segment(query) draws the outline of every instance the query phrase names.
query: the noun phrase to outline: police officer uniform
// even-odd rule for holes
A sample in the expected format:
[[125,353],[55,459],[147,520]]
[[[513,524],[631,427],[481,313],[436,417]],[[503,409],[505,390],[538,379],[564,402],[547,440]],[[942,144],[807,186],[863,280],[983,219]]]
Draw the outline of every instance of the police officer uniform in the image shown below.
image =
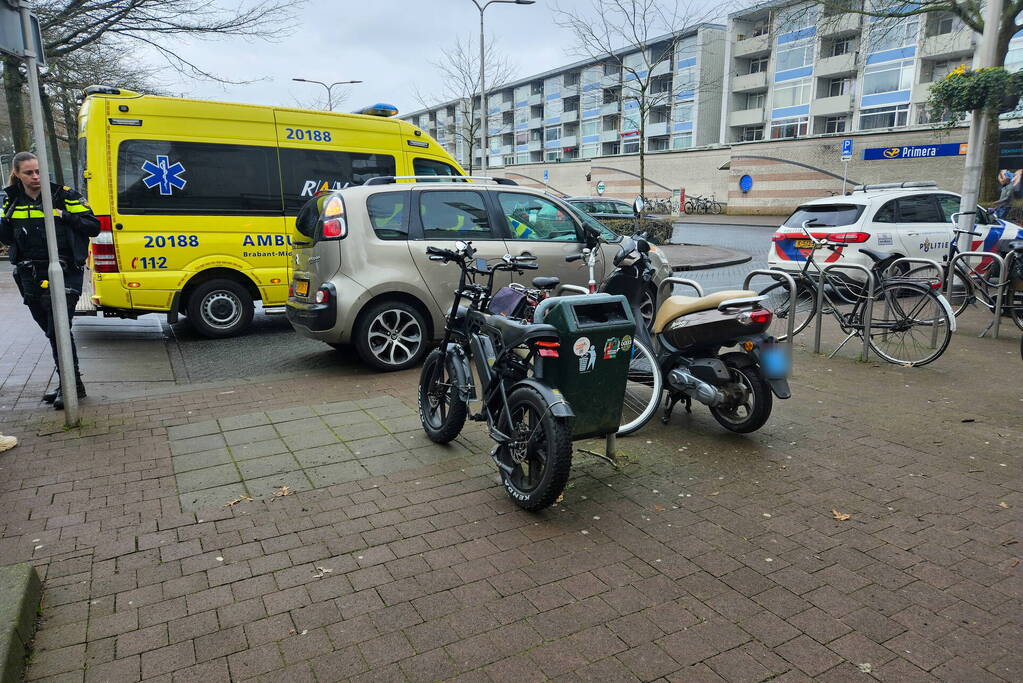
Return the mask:
[[[57,344],[47,278],[48,259],[41,194],[35,199],[30,198],[24,191],[19,182],[4,189],[6,196],[2,206],[2,219],[0,223],[0,240],[9,246],[10,261],[16,266],[14,278],[20,292],[34,319],[49,339],[55,365],[57,365]],[[50,183],[54,207],[62,212],[62,216],[54,216],[59,259],[64,276],[69,316],[72,316],[82,289],[90,238],[99,235],[100,223],[81,195],[71,188]],[[80,397],[86,394],[80,375],[77,350],[72,335],[71,340],[77,389]],[[54,404],[57,409],[63,408],[63,397],[59,385],[57,390],[44,395],[43,399]]]

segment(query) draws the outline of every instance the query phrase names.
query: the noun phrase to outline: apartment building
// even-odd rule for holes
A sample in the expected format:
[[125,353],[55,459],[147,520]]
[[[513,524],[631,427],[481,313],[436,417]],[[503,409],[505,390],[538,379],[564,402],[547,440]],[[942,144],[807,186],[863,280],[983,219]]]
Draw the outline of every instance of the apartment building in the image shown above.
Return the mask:
[[[680,150],[719,142],[726,27],[717,24],[703,24],[652,40],[642,51],[632,48],[619,51],[614,60],[582,61],[506,84],[487,92],[488,163],[489,167],[635,154],[643,143],[648,151]],[[475,137],[473,167],[480,166],[480,125],[469,126],[473,112],[479,112],[478,99],[454,100],[400,117],[421,127],[447,149],[464,167],[469,165],[469,141]],[[640,81],[650,83],[641,108],[636,85]],[[646,110],[644,140],[640,140],[640,110]]]
[[[976,36],[951,14],[933,13],[897,18],[876,18],[815,4],[771,2],[729,15],[725,81],[720,138],[721,143],[804,137],[811,135],[885,130],[928,123],[926,104],[930,84],[963,63],[971,63]],[[849,0],[848,8],[862,9],[862,0]]]

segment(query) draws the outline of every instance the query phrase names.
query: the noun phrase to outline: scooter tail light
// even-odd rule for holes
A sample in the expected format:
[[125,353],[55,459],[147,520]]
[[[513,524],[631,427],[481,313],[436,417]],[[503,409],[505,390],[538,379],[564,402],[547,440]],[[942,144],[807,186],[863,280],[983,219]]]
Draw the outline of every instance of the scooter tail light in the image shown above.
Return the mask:
[[552,358],[558,358],[559,354],[560,342],[555,340],[540,340],[534,343],[541,357]]
[[750,312],[750,319],[752,324],[765,325],[770,323],[773,317],[772,311],[768,309],[758,309]]

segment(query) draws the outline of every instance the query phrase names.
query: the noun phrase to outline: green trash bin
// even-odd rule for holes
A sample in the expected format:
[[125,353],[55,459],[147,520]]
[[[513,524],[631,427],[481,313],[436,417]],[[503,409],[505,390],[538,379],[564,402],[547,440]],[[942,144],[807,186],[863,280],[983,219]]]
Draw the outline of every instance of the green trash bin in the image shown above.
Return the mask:
[[557,358],[543,357],[536,368],[535,377],[562,393],[574,412],[573,439],[603,436],[616,432],[619,428],[636,324],[626,297],[620,295],[594,294],[593,295],[557,297],[543,301],[537,309],[535,320],[554,326],[559,332],[560,350]]

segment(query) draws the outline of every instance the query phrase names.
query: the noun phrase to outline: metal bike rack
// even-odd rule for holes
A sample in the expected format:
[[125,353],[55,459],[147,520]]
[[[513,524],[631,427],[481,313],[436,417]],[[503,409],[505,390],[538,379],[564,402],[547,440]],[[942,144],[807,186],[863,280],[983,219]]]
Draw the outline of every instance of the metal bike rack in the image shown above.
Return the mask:
[[[996,253],[983,251],[965,251],[955,255],[949,264],[944,289],[947,300],[951,291],[953,276],[956,263],[966,257],[973,257],[990,258],[997,261],[999,265],[999,276],[1000,280],[997,284],[996,291],[994,315],[993,322],[978,335],[982,338],[993,325],[993,339],[998,338],[1004,291],[1011,281],[1006,266],[1011,264],[1011,259],[1007,259]],[[968,273],[975,270],[967,266]]]
[[[825,266],[821,271],[822,276],[829,271],[845,269],[857,270],[863,272],[866,277],[866,302],[864,310],[862,326],[863,330],[863,341],[862,360],[867,361],[869,357],[869,344],[875,280],[872,271],[863,265],[851,263],[845,264],[839,262]],[[824,288],[826,284],[822,277],[817,286],[817,299],[815,325],[814,353],[820,353],[820,344],[824,298]],[[833,357],[853,335],[851,333],[835,350],[829,357]]]
[[559,284],[556,288],[552,296],[552,297],[556,297],[568,295],[588,295],[589,291],[587,288],[575,285],[567,284]]
[[[944,277],[943,269],[936,260],[916,257],[900,257],[891,263],[885,272],[883,277],[887,279],[896,265],[903,263],[918,263],[927,265],[934,269],[940,283]],[[938,327],[935,323],[932,327],[931,349],[935,348],[937,344]],[[954,318],[950,322],[954,331],[955,322]],[[900,278],[896,273],[890,276],[894,279]],[[888,311],[886,307],[885,312],[885,319],[887,320]]]
[[667,285],[685,285],[692,288],[697,292],[697,296],[701,297],[705,296],[704,291],[699,283],[691,279],[676,277],[667,277],[658,284],[657,299],[654,311],[658,310],[661,304],[664,300],[664,293]]
[[790,294],[789,299],[789,309],[790,313],[787,322],[787,328],[786,341],[791,351],[793,342],[795,321],[795,311],[797,300],[797,290],[794,278],[788,273],[778,270],[757,269],[749,272],[746,276],[743,283],[743,289],[748,289],[751,281],[755,276],[762,275],[771,277],[775,279],[784,279],[788,285]]

